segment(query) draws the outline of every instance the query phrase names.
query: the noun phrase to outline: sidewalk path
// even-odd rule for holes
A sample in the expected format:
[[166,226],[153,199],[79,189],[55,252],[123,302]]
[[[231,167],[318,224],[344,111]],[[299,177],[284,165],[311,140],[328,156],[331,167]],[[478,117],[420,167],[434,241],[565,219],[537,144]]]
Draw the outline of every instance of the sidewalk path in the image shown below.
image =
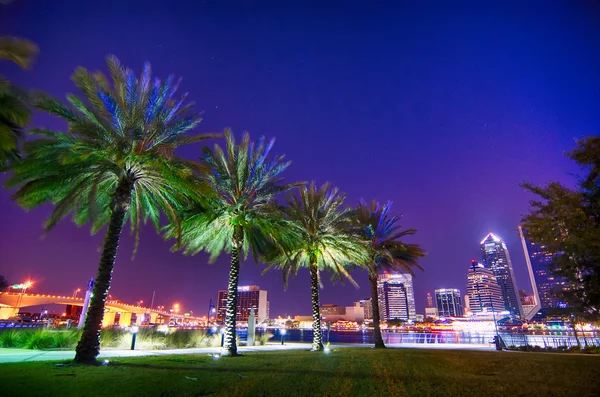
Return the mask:
[[[69,360],[74,357],[74,351],[47,351],[23,349],[0,348],[0,364],[4,363],[38,361],[56,361]],[[102,350],[99,357],[101,359],[106,359],[120,357],[130,357],[153,356],[195,354],[212,354],[221,352],[219,347],[209,347],[205,348],[176,349],[164,350],[123,350],[113,349]],[[405,343],[403,344],[389,344],[388,347],[393,348],[421,348],[432,349],[494,351],[494,348],[487,345],[463,344],[415,344]],[[247,352],[275,351],[288,350],[308,350],[312,347],[310,343],[292,343],[294,342],[283,345],[275,343],[270,343],[264,346],[255,346],[251,347],[241,346],[237,349],[242,353]],[[330,349],[345,348],[369,348],[373,345],[355,344],[331,344]]]

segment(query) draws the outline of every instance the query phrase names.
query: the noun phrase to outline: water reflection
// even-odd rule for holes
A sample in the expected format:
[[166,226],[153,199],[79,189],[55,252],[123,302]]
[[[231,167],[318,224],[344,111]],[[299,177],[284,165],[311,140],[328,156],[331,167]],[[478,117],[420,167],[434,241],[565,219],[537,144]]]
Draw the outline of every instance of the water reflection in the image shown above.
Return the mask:
[[[382,331],[383,339],[386,344],[467,344],[492,345],[495,332],[467,332],[459,331],[411,332]],[[576,338],[566,332],[552,332],[540,335],[504,332],[499,332],[506,345],[522,346],[527,344],[545,347],[550,346],[554,347],[563,346],[577,346]],[[342,331],[330,330],[323,330],[323,342],[342,343],[374,344],[373,330]],[[302,329],[286,329],[285,340],[289,342],[312,342],[312,330]],[[587,333],[579,336],[581,344],[600,345],[600,335],[596,333]],[[256,332],[257,336],[269,333],[273,335],[272,341],[281,340],[281,330],[257,328]],[[237,331],[241,340],[245,340],[247,336],[247,330],[242,329]]]

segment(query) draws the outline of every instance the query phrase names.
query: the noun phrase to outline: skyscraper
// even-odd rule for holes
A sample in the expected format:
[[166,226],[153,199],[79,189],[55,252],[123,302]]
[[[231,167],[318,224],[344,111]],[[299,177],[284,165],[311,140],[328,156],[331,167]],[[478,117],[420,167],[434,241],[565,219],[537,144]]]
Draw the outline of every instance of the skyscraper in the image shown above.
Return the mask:
[[[250,313],[250,309],[254,308],[257,319],[257,323],[261,323],[265,320],[269,318],[269,303],[267,300],[267,291],[261,290],[259,286],[255,285],[248,286],[238,286],[237,307],[237,321],[247,321]],[[217,319],[220,321],[224,321],[226,312],[226,306],[228,291],[226,290],[221,290],[218,292],[217,311]]]
[[439,317],[459,317],[463,316],[463,311],[461,297],[459,289],[436,289],[435,293],[437,308]]
[[484,267],[492,271],[502,291],[502,296],[504,303],[504,309],[518,316],[522,316],[522,310],[521,303],[519,298],[517,285],[508,250],[505,243],[491,232],[480,243],[482,254],[482,259]]
[[412,275],[405,273],[385,273],[379,275],[377,285],[381,320],[386,321],[395,319],[412,320],[416,320],[416,313],[412,281]]
[[505,306],[501,288],[497,281],[496,277],[490,269],[486,269],[483,265],[473,260],[471,264],[467,278],[467,293],[469,300],[469,306],[470,310],[473,314],[491,311],[505,311]]
[[536,310],[549,308],[564,307],[565,303],[560,300],[560,292],[567,291],[572,287],[570,282],[564,278],[553,274],[550,269],[551,264],[553,259],[557,254],[548,251],[545,246],[531,242],[526,236],[526,231],[519,226],[519,232],[522,242],[526,261],[532,283],[532,287],[536,303]]

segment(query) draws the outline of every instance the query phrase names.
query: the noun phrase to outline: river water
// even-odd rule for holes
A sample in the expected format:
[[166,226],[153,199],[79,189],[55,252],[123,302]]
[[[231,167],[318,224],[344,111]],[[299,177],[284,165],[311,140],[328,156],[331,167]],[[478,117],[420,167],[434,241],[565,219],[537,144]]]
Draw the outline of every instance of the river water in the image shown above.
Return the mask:
[[[384,342],[390,344],[465,344],[492,345],[495,334],[494,332],[466,332],[448,331],[426,332],[408,332],[382,331]],[[568,332],[553,332],[542,334],[531,334],[500,332],[502,338],[507,346],[535,345],[543,347],[576,346],[577,342],[576,338]],[[341,343],[374,344],[373,330],[341,331],[333,330],[329,331],[323,330],[323,342]],[[265,333],[273,335],[270,339],[271,342],[282,340],[292,342],[311,342],[313,334],[311,329],[267,329],[257,328],[256,334],[261,335]],[[581,344],[600,345],[600,334],[587,333],[579,336]],[[248,330],[242,329],[237,331],[241,340],[246,340]]]

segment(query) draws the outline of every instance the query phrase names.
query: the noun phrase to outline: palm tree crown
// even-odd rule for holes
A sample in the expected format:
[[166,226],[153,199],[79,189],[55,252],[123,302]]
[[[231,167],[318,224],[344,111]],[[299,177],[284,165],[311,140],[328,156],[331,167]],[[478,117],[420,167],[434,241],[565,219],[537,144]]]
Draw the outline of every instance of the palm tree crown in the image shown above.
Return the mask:
[[[274,203],[274,199],[277,195],[290,189],[298,184],[283,184],[280,174],[289,166],[290,162],[284,160],[284,156],[270,156],[274,140],[268,141],[261,137],[256,144],[251,142],[249,134],[245,133],[238,145],[230,129],[225,131],[226,145],[225,150],[215,143],[214,149],[204,148],[201,166],[209,167],[203,181],[207,186],[205,194],[201,197],[197,208],[187,212],[182,223],[181,243],[186,254],[194,254],[204,250],[210,254],[210,261],[214,262],[221,252],[231,253],[230,275],[229,279],[225,341],[223,355],[237,355],[237,348],[235,338],[236,305],[237,287],[239,275],[239,254],[243,253],[247,256],[250,249],[257,255],[262,252],[266,244],[281,228],[282,222]],[[166,237],[173,237],[176,229],[172,226],[167,226]]]
[[416,229],[401,229],[399,216],[391,216],[389,212],[392,206],[391,201],[381,205],[374,200],[370,204],[360,202],[356,210],[356,219],[360,235],[368,244],[370,259],[369,271],[374,272],[375,276],[379,273],[385,271],[402,271],[414,275],[414,269],[424,270],[418,263],[418,259],[425,256],[425,251],[416,244],[407,244],[398,239],[417,233]]
[[71,212],[76,225],[91,223],[92,233],[109,223],[91,301],[82,336],[77,348],[76,362],[93,363],[99,352],[99,334],[120,236],[124,223],[129,220],[138,241],[141,220],[150,221],[159,229],[161,213],[165,213],[171,223],[179,225],[178,210],[196,193],[197,183],[189,162],[174,156],[174,150],[181,145],[208,138],[214,135],[200,135],[189,137],[182,135],[201,122],[197,114],[188,114],[192,103],[185,104],[186,95],[175,99],[178,84],[171,76],[165,81],[151,78],[150,64],[146,63],[142,74],[138,79],[133,71],[122,66],[116,58],[111,56],[107,60],[112,80],[112,86],[101,72],[90,73],[85,68],[76,68],[72,79],[85,96],[85,100],[73,95],[66,96],[71,106],[45,95],[39,97],[36,104],[38,108],[66,120],[68,127],[67,133],[39,129],[32,131],[42,137],[23,145],[27,157],[13,166],[14,175],[8,183],[20,186],[13,197],[22,206],[29,209],[49,201],[56,205],[45,226],[49,230]]
[[361,240],[351,232],[350,228],[352,209],[342,207],[346,195],[339,193],[337,188],[331,188],[329,183],[325,183],[319,189],[312,181],[309,186],[302,186],[298,188],[298,194],[291,194],[286,197],[287,206],[282,208],[285,219],[290,223],[287,240],[280,244],[281,249],[275,257],[266,257],[268,261],[272,263],[271,267],[283,268],[285,283],[290,274],[295,275],[301,267],[309,268],[311,275],[313,322],[313,350],[323,350],[319,309],[319,296],[318,289],[320,282],[320,272],[327,270],[332,270],[335,276],[340,276],[348,279],[353,285],[358,286],[346,269],[349,265],[366,263],[367,259],[367,253]]
[[[2,169],[12,162],[16,161],[20,158],[19,147],[19,140],[22,135],[21,129],[27,124],[30,118],[30,108],[28,95],[22,90],[11,84],[0,75],[0,169]],[[24,39],[9,37],[0,37],[0,59],[12,61],[24,69],[28,69],[38,51],[37,46],[33,43]]]
[[191,137],[182,135],[202,121],[197,114],[186,115],[193,103],[184,104],[187,93],[177,99],[173,98],[178,86],[171,75],[166,81],[152,80],[150,64],[146,62],[142,75],[138,79],[133,71],[122,66],[116,57],[110,56],[107,61],[113,81],[112,88],[101,72],[91,73],[83,68],[77,68],[72,78],[76,85],[85,95],[87,102],[72,94],[67,95],[70,107],[51,97],[40,95],[35,107],[68,121],[67,133],[38,129],[31,130],[42,137],[25,145],[26,159],[15,167],[11,185],[23,184],[13,196],[24,208],[30,209],[50,200],[56,206],[45,226],[50,229],[72,211],[74,222],[79,225],[91,222],[93,232],[97,232],[109,219],[115,204],[113,197],[119,186],[131,187],[131,203],[125,216],[131,221],[132,230],[139,230],[140,220],[151,220],[158,231],[161,211],[166,214],[170,222],[179,224],[174,204],[184,199],[194,180],[191,169],[192,163],[174,156],[174,150],[179,146],[215,136],[206,134]]
[[407,244],[401,241],[402,237],[413,235],[417,233],[415,229],[402,230],[399,223],[400,217],[390,215],[391,201],[381,206],[374,200],[369,204],[361,201],[357,207],[354,222],[357,231],[367,245],[368,253],[368,261],[364,262],[366,268],[369,274],[369,279],[371,286],[371,300],[373,316],[375,347],[381,348],[385,347],[381,333],[380,324],[380,311],[378,298],[377,279],[379,273],[385,271],[396,271],[407,272],[414,276],[414,268],[422,269],[418,263],[418,259],[425,256],[425,251],[416,244]]

